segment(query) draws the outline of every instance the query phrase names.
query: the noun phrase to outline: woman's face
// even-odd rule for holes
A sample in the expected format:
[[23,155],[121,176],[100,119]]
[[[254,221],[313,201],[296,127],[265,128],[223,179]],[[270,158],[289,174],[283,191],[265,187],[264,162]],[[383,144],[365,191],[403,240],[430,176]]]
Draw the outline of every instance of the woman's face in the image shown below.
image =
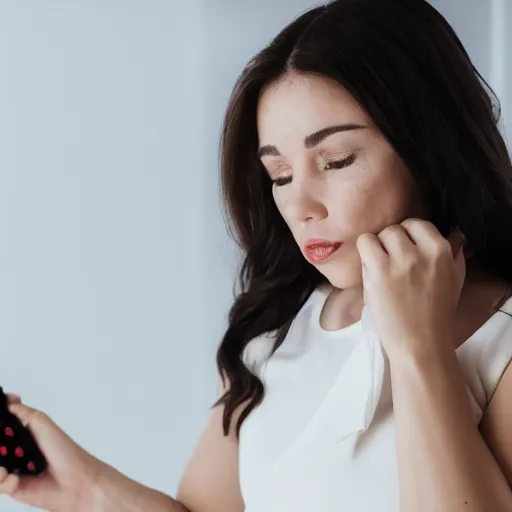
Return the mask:
[[357,236],[365,232],[378,233],[388,225],[396,224],[411,216],[420,216],[412,176],[393,148],[375,127],[371,119],[346,90],[333,80],[318,76],[290,73],[282,79],[263,90],[258,103],[257,122],[261,160],[274,183],[272,190],[275,203],[306,259],[312,264],[337,288],[346,288],[360,285],[362,280],[361,264],[356,245]]

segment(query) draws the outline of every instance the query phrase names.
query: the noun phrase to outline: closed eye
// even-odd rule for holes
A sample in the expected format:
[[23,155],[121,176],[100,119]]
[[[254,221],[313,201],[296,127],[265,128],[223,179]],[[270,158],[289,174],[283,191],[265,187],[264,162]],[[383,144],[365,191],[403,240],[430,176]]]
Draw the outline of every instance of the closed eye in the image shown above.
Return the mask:
[[279,177],[272,180],[273,183],[277,186],[282,186],[291,183],[292,179],[292,176],[287,176],[285,177]]
[[[332,170],[341,169],[353,164],[356,160],[356,156],[357,155],[353,154],[342,160],[337,160],[329,162],[324,166],[324,170]],[[292,182],[292,176],[285,176],[283,177],[279,177],[272,180],[273,183],[277,186],[282,186],[288,184]]]
[[324,168],[324,170],[341,169],[350,165],[354,163],[356,158],[355,154],[352,154],[346,158],[341,160],[332,161],[327,163]]

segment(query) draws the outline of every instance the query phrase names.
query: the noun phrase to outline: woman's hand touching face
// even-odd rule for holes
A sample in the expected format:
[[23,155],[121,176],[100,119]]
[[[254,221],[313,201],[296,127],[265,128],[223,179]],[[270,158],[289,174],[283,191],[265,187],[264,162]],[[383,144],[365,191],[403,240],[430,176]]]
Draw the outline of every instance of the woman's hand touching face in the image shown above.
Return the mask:
[[372,312],[380,339],[390,359],[406,355],[417,355],[454,348],[452,341],[455,334],[456,311],[465,276],[465,262],[460,234],[456,232],[446,240],[428,220],[408,219],[400,224],[389,226],[378,234],[365,233],[358,237],[357,246],[362,261],[365,298]]

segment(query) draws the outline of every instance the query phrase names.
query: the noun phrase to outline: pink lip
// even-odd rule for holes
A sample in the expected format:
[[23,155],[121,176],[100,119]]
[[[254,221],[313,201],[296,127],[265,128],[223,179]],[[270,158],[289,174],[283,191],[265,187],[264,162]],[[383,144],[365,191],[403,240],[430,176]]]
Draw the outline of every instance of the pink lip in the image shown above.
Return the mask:
[[334,242],[326,240],[318,239],[310,239],[305,246],[305,251],[308,258],[312,263],[320,263],[325,261],[333,255],[341,246],[343,242]]

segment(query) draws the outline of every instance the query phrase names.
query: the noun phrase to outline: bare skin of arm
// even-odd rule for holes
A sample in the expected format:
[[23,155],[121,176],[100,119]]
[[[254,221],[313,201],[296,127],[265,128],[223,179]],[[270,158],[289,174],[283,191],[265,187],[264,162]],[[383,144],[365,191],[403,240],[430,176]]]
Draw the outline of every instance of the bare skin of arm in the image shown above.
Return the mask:
[[200,438],[182,476],[177,493],[177,500],[190,512],[243,512],[245,508],[239,484],[238,461],[238,441],[234,429],[243,405],[234,414],[230,432],[225,438],[222,428],[222,407],[216,407],[211,410],[209,421]]
[[493,396],[480,424],[480,431],[485,440],[487,445],[492,452],[512,490],[512,364],[509,364]]
[[[243,512],[245,507],[240,490],[238,472],[238,442],[233,428],[226,438],[222,430],[222,406],[212,409],[207,423],[182,476],[175,499],[157,491],[145,487],[114,470],[107,469],[100,478],[98,498],[99,506],[94,508],[101,512],[145,512],[149,511],[158,512]],[[235,424],[240,411],[235,412],[233,424]]]
[[435,510],[439,512],[504,512],[512,510],[511,470],[512,466],[512,417],[510,410],[512,391],[512,365],[506,371],[482,420],[479,433],[472,416],[462,376],[455,353],[444,358],[419,362],[412,361],[395,364],[392,374],[394,389],[394,406],[396,419],[402,505],[401,512],[425,512]]

